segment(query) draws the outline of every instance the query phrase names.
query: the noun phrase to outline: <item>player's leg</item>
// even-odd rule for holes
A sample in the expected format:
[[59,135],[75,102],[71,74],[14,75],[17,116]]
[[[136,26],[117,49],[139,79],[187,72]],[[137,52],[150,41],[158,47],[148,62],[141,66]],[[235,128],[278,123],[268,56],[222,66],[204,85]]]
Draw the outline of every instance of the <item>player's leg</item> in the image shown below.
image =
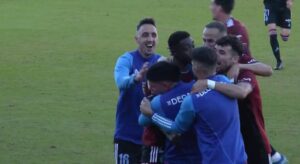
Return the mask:
[[162,159],[163,153],[163,146],[165,143],[165,137],[158,127],[154,126],[149,126],[144,128],[143,137],[143,144],[144,144],[142,152],[142,163],[145,164],[159,164],[163,163]]
[[242,128],[242,133],[245,147],[246,151],[248,157],[247,164],[269,164],[270,162],[269,157],[266,151],[262,140],[258,130],[256,126],[255,128],[255,124],[251,124],[253,125],[247,125],[247,126]]
[[270,43],[272,50],[274,56],[276,60],[276,65],[275,70],[279,70],[283,68],[283,64],[281,59],[280,52],[279,43],[277,37],[277,28],[276,30],[277,25],[276,25],[278,17],[276,12],[277,12],[274,8],[269,5],[265,5],[264,15],[265,25],[267,25],[269,33]]
[[162,164],[162,158],[161,160],[162,155],[162,151],[160,147],[158,146],[143,146],[142,151],[142,164]]
[[285,10],[281,12],[280,17],[280,21],[279,26],[280,26],[282,30],[281,31],[281,37],[283,41],[288,41],[289,35],[290,37],[291,27],[291,10],[287,8]]
[[290,34],[291,29],[290,31],[290,29],[282,28],[281,30],[281,34],[280,34],[283,41],[288,41]]
[[114,143],[114,150],[115,164],[139,164],[141,160],[141,152],[142,148],[141,145],[138,145],[127,141],[121,140],[115,140]]
[[272,24],[268,24],[268,29],[269,33],[270,43],[272,50],[274,56],[276,60],[276,65],[275,70],[281,70],[283,67],[283,63],[281,58],[280,51],[279,43],[277,38],[277,34],[276,25],[275,23],[270,23]]

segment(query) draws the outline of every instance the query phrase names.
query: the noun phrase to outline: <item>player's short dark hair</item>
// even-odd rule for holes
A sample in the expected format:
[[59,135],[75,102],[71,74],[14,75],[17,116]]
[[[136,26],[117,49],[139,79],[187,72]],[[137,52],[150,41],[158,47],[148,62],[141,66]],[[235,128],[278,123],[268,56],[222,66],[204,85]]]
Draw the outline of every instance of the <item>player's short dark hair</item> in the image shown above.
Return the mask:
[[154,19],[152,18],[145,18],[141,20],[140,21],[137,26],[137,32],[139,30],[142,25],[148,24],[152,25],[156,27],[156,24]]
[[234,7],[235,1],[233,0],[214,0],[215,4],[216,4],[222,7],[223,11],[227,14],[230,14]]
[[170,49],[175,48],[180,42],[181,41],[191,36],[190,35],[188,32],[184,31],[177,31],[173,33],[169,36],[168,43],[168,45]]
[[225,36],[216,41],[216,45],[223,46],[231,46],[233,51],[235,51],[238,56],[242,56],[243,54],[243,45],[241,41],[236,37],[234,36],[232,36],[228,35],[230,36]]
[[214,22],[211,22],[205,26],[205,27],[210,29],[213,28],[217,29],[220,33],[227,33],[227,29],[225,25],[223,23],[216,21],[212,21]]
[[208,67],[212,67],[216,65],[217,63],[217,56],[216,52],[212,48],[206,47],[200,47],[193,49],[192,56],[192,60],[200,63],[203,64]]
[[174,64],[165,61],[161,61],[151,66],[148,71],[146,75],[147,80],[151,81],[152,82],[159,82],[163,81],[176,82],[180,81],[180,71],[179,67]]

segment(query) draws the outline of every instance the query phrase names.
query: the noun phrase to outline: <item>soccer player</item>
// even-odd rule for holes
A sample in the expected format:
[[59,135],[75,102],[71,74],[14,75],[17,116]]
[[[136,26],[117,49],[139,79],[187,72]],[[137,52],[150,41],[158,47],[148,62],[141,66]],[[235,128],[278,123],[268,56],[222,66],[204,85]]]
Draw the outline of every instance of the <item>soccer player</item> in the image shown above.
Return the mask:
[[180,77],[181,81],[185,82],[189,82],[195,79],[195,78],[192,71],[191,58],[191,54],[192,50],[194,47],[194,42],[192,38],[188,32],[184,31],[177,31],[173,33],[172,33],[169,38],[168,40],[168,44],[171,56],[171,57],[166,60],[169,61],[177,65],[180,69],[181,76]]
[[115,159],[117,164],[135,164],[140,162],[141,156],[142,137],[143,129],[138,123],[138,118],[140,114],[139,105],[144,96],[142,89],[142,83],[145,82],[145,75],[149,66],[157,62],[160,57],[155,51],[158,40],[158,35],[155,22],[152,18],[145,18],[138,23],[135,38],[138,48],[130,52],[125,53],[119,57],[115,65],[114,74],[115,81],[120,93],[117,106],[116,117],[116,124],[114,137],[115,151]]
[[[215,21],[211,22],[205,26],[205,27],[202,34],[203,44],[205,46],[215,49],[215,45],[217,40],[224,36],[227,36],[227,33],[226,28],[223,23]],[[249,70],[256,74],[256,75],[265,76],[271,76],[272,74],[272,68],[269,66],[263,63],[256,60],[250,56],[246,54],[243,54],[239,61],[239,64],[237,64],[239,70]],[[235,74],[236,71],[233,69],[232,70],[233,73],[228,73],[231,75],[228,76],[238,76],[236,75],[232,75],[230,74]]]
[[[179,111],[174,121],[165,117],[157,112],[153,112],[148,104],[149,103],[147,99],[143,99],[141,106],[142,113],[151,117],[153,122],[165,131],[169,133],[177,133],[181,134],[193,127],[197,133],[198,144],[202,157],[202,164],[210,164],[233,163],[242,164],[246,163],[247,158],[240,130],[240,124],[236,98],[232,99],[224,95],[217,91],[210,89],[205,90],[205,91],[186,96],[182,103]],[[192,60],[194,74],[199,79],[209,79],[226,83],[230,83],[229,79],[221,75],[216,75],[217,56],[214,50],[206,47],[200,47],[202,48],[197,48],[193,51]]]
[[234,7],[235,0],[212,0],[211,3],[210,8],[212,13],[213,19],[221,22],[225,24],[227,28],[227,31],[228,35],[233,35],[239,38],[241,41],[243,45],[244,50],[244,54],[246,54],[252,56],[252,55],[249,48],[250,46],[248,34],[247,30],[243,23],[231,16],[231,13]]
[[[152,109],[164,115],[166,118],[174,120],[179,110],[181,104],[183,100],[189,93],[193,85],[193,82],[189,83],[185,83],[181,81],[180,76],[180,70],[178,66],[172,63],[163,61],[157,63],[150,67],[146,75],[151,93],[157,95],[151,102]],[[180,164],[201,163],[200,153],[197,146],[197,140],[195,136],[195,131],[191,129],[187,132],[183,134],[178,138],[177,137],[175,142],[169,135],[169,139],[165,139],[164,154],[164,163],[171,164]],[[151,125],[151,119],[141,115],[139,121],[140,125],[147,126]]]
[[[266,76],[271,76],[272,74],[272,68],[269,66],[263,63],[256,60],[252,57],[250,55],[244,54],[243,55],[239,61],[238,67],[232,67],[227,73],[228,76],[232,78],[236,77],[239,71],[237,70],[248,70],[252,71],[255,75]],[[207,24],[203,31],[203,36],[202,34],[204,46],[208,46],[209,47],[214,48],[216,41],[222,37],[227,35],[226,32],[226,28],[222,23],[216,22],[212,22],[208,24]],[[285,162],[287,161],[286,157],[278,152],[277,152],[273,146],[271,146],[272,150],[272,162],[276,162],[280,161],[284,163]],[[246,29],[238,26],[234,28],[236,26],[232,26],[233,29],[245,29],[240,31],[246,31]],[[240,23],[234,23],[238,25]],[[245,37],[243,38],[247,38],[249,37]]]
[[[241,128],[248,158],[248,164],[269,164],[269,154],[271,153],[271,149],[269,141],[265,130],[264,121],[262,110],[262,104],[261,100],[259,87],[254,74],[250,71],[246,70],[242,70],[239,74],[236,85],[232,84],[224,84],[207,80],[202,81],[203,89],[206,88],[214,89],[223,93],[227,95],[227,96],[239,98],[239,108],[241,124]],[[239,58],[243,52],[243,48],[242,44],[236,37],[230,36],[226,36],[219,39],[216,43],[216,49],[218,56],[218,72],[226,73],[234,64],[238,62]],[[196,83],[199,84],[199,81]]]
[[268,27],[269,34],[270,40],[270,44],[277,63],[275,68],[273,69],[278,70],[284,69],[283,68],[283,63],[280,55],[280,51],[279,44],[277,38],[277,32],[276,28],[277,26],[281,27],[281,34],[280,34],[283,41],[288,41],[289,35],[290,35],[291,23],[291,14],[292,0],[264,0],[264,7],[265,5],[264,14],[264,19],[265,23]]
[[[180,80],[184,82],[191,82],[195,78],[192,71],[191,62],[191,52],[194,47],[194,42],[189,33],[185,31],[176,31],[169,36],[168,43],[170,53],[170,57],[169,57],[164,60],[177,65],[180,69]],[[144,128],[143,139],[142,162],[145,163],[157,164],[161,162],[163,158],[162,156],[163,148],[165,144],[165,135],[155,126],[148,126]],[[153,92],[149,94],[155,95]]]

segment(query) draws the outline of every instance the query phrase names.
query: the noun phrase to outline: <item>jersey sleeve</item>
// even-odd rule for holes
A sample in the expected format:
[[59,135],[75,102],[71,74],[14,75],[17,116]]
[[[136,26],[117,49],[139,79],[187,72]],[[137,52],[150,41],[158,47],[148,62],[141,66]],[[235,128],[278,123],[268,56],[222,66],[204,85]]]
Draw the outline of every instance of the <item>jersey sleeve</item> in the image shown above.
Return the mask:
[[251,88],[254,88],[256,87],[256,85],[255,80],[256,82],[255,76],[252,72],[247,70],[242,70],[244,71],[241,71],[237,81],[237,83],[243,83],[241,82],[248,83],[253,87]]
[[152,124],[152,122],[151,118],[148,117],[143,114],[140,114],[138,121],[140,126],[148,126]]
[[130,75],[130,71],[132,64],[132,56],[128,54],[125,54],[118,58],[118,59],[115,66],[114,71],[114,77],[117,87],[121,90],[130,88],[134,83],[134,80],[135,74]]
[[162,116],[160,114],[156,113],[152,116],[152,120],[154,124],[155,124],[159,127],[164,131],[168,133],[183,133],[189,129],[193,123],[193,122],[195,118],[195,112],[191,96],[187,96],[183,101],[181,105],[180,109],[175,119],[175,121],[173,121]]
[[251,56],[247,54],[244,54],[240,59],[239,63],[244,64],[251,64],[259,62]]

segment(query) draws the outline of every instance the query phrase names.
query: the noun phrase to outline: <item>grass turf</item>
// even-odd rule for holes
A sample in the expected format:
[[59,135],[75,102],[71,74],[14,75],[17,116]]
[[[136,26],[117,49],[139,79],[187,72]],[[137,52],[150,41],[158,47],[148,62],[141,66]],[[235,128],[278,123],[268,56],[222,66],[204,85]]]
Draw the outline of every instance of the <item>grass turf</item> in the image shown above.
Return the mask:
[[[183,1],[177,0],[157,0],[153,1],[137,0],[126,1],[116,0],[77,0],[73,1],[67,0],[38,1],[30,0],[1,0],[0,5],[0,99],[0,163],[113,163],[113,149],[112,138],[114,129],[115,109],[118,93],[113,81],[113,68],[117,57],[127,50],[133,50],[136,46],[133,39],[136,23],[143,17],[150,16],[155,18],[158,26],[160,41],[157,52],[168,56],[166,41],[169,35],[176,30],[188,30],[195,39],[197,45],[201,45],[201,33],[204,25],[212,19],[208,7],[210,1],[190,0]],[[280,42],[282,54],[286,67],[283,71],[277,72],[270,78],[259,78],[262,93],[266,125],[271,142],[278,150],[286,155],[291,163],[300,163],[299,148],[300,130],[300,123],[299,90],[298,86],[300,79],[297,74],[300,61],[298,45],[300,41],[299,22],[295,14],[299,12],[300,4],[296,2],[293,11],[293,29],[290,40],[286,43]],[[269,44],[266,28],[263,24],[263,9],[262,2],[238,0],[233,15],[245,23],[248,28],[250,36],[252,52],[257,59],[271,65],[275,65]]]

